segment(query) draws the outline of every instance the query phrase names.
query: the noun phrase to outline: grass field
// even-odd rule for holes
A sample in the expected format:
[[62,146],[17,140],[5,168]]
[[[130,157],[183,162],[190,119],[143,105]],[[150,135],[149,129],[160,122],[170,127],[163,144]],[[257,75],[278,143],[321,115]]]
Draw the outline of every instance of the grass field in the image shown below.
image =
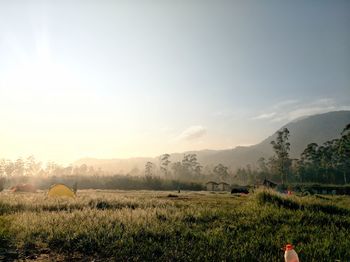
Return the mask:
[[350,261],[350,197],[340,196],[284,196],[268,191],[261,191],[248,195],[232,195],[228,193],[190,192],[183,193],[148,191],[87,191],[78,191],[77,199],[48,199],[44,192],[15,194],[8,192],[0,192],[0,261],[26,260],[79,261],[246,261],[283,261],[283,252],[281,248],[287,243],[293,243],[301,261]]

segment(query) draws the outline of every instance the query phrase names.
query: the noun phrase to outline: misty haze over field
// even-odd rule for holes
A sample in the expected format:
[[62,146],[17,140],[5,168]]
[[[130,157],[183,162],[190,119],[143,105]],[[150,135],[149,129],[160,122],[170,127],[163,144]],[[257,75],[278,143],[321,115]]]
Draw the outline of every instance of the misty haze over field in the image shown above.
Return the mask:
[[313,261],[350,261],[350,0],[38,0],[0,0],[0,261]]
[[[290,153],[292,158],[299,158],[302,153],[308,144],[313,143],[322,144],[329,140],[339,138],[342,131],[346,125],[350,123],[350,111],[339,111],[305,117],[291,122],[284,126],[288,128],[290,132],[290,137],[291,149]],[[189,154],[196,154],[201,165],[213,167],[220,163],[226,165],[232,170],[248,165],[257,168],[259,158],[264,157],[266,160],[274,155],[270,141],[276,140],[276,134],[272,134],[261,142],[255,145],[223,150],[208,150],[190,151],[179,153],[172,153],[169,158],[172,162],[181,161],[184,155]],[[95,159],[91,158],[81,159],[75,162],[74,165],[79,166],[84,164],[98,168],[111,173],[130,173],[135,175],[135,169],[139,171],[138,175],[142,173],[145,165],[149,160],[159,165],[160,160],[160,156],[153,158],[142,158],[116,159]]]
[[0,133],[0,158],[15,159],[32,155],[43,161],[53,161],[65,165],[85,157],[104,159],[139,157],[153,158],[165,153],[208,150],[229,150],[236,147],[257,144],[291,121],[309,115],[350,109],[350,20],[350,1],[302,1],[196,1],[79,1],[1,1],[0,6],[0,118],[2,127]]

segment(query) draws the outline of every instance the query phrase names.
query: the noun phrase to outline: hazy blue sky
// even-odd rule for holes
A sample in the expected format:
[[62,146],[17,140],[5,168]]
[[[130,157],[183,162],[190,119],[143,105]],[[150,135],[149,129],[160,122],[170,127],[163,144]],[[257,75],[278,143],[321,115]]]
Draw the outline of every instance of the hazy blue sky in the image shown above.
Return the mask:
[[350,1],[297,1],[261,1],[213,1],[176,0],[142,1],[19,1],[0,1],[0,157],[13,158],[33,154],[38,158],[66,163],[85,156],[104,158],[139,156],[154,156],[162,153],[207,148],[218,149],[257,143],[289,121],[303,115],[350,108]]

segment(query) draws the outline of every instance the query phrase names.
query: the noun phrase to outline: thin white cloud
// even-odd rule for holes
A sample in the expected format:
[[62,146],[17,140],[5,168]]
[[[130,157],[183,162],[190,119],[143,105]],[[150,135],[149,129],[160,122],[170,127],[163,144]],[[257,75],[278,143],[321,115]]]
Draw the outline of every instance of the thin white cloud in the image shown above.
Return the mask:
[[332,111],[345,110],[350,110],[350,106],[344,105],[338,105],[334,99],[328,98],[321,98],[313,101],[303,102],[299,102],[296,100],[289,100],[283,101],[271,107],[270,110],[254,117],[251,119],[258,120],[268,120],[272,122],[282,122],[291,121],[305,116],[324,113]]
[[192,126],[183,131],[177,138],[177,140],[196,140],[204,136],[207,132],[206,128],[202,127],[204,126],[196,125],[198,126]]
[[288,116],[288,120],[292,120],[305,116],[311,115],[328,112],[331,111],[336,110],[336,107],[334,106],[320,107],[315,106],[317,107],[310,107],[300,108],[289,112]]
[[300,102],[298,101],[300,100],[293,99],[289,99],[287,100],[286,100],[279,102],[271,107],[269,111],[258,115],[251,118],[251,119],[256,120],[266,120],[270,119],[272,122],[274,119],[278,119],[280,118],[279,113],[287,108],[289,108],[293,107]]
[[251,119],[255,119],[253,120],[257,119],[270,119],[274,117],[274,115],[275,117],[277,113],[276,112],[272,112],[270,113],[266,113],[256,116]]

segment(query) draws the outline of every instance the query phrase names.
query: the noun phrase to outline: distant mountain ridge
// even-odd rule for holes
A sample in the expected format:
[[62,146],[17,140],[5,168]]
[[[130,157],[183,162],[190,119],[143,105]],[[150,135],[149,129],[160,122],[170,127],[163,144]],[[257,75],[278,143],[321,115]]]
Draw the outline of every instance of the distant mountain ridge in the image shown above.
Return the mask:
[[[335,111],[326,113],[303,117],[288,123],[281,128],[287,127],[290,132],[290,137],[291,149],[290,154],[292,158],[298,158],[308,144],[313,142],[318,144],[322,144],[327,141],[338,137],[345,126],[350,123],[350,111]],[[245,147],[241,146],[232,149],[222,150],[208,150],[190,151],[182,153],[174,153],[169,155],[172,162],[180,161],[184,154],[194,153],[197,154],[198,161],[204,166],[209,165],[214,165],[221,163],[234,169],[248,164],[255,165],[260,157],[270,158],[273,154],[272,147],[270,143],[276,136],[276,132],[260,143],[250,146]],[[159,157],[153,158],[140,158],[118,159],[101,159],[87,158],[76,161],[74,165],[86,164],[96,168],[100,168],[108,172],[123,173],[127,173],[134,169],[143,170],[145,163],[148,161],[158,164]]]

